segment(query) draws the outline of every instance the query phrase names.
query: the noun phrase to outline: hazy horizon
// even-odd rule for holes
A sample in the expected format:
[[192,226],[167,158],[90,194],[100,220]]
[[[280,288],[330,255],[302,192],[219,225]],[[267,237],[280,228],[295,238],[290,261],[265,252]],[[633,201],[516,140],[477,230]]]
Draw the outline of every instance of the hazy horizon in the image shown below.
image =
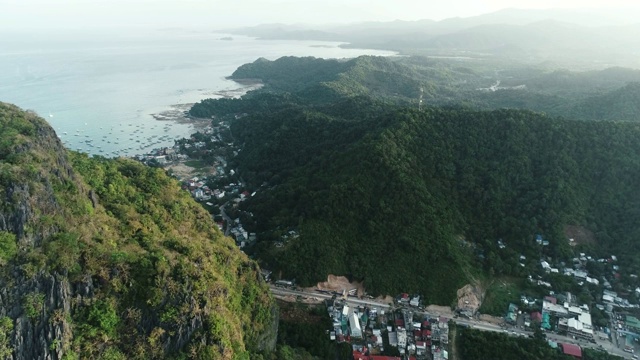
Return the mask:
[[549,9],[570,9],[596,16],[602,15],[620,17],[611,21],[639,22],[634,20],[640,12],[640,3],[627,0],[564,0],[560,2],[548,0],[527,0],[515,2],[511,0],[454,0],[441,4],[419,3],[408,0],[389,1],[377,0],[356,0],[347,2],[336,0],[243,0],[238,2],[193,0],[182,1],[154,0],[95,0],[89,3],[81,0],[0,0],[0,29],[13,30],[48,31],[58,29],[127,28],[160,29],[173,27],[219,29],[274,23],[319,25],[328,24],[349,24],[373,21],[391,21],[398,20],[411,21],[428,19],[437,21],[455,17],[471,17],[508,9],[544,10]]

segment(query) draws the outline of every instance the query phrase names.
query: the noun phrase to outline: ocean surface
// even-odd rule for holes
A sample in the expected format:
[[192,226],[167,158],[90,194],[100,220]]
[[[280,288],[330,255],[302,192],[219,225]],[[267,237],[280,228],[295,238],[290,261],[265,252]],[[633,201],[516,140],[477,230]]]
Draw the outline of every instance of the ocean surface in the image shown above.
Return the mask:
[[248,87],[226,79],[238,66],[261,57],[273,60],[283,56],[310,56],[326,58],[350,58],[362,55],[394,55],[386,51],[340,48],[339,43],[315,41],[296,41],[258,40],[246,37],[221,34],[206,32],[172,31],[166,30],[122,35],[69,33],[55,36],[5,34],[0,40],[0,101],[15,104],[24,109],[33,110],[48,121],[66,146],[71,149],[105,157],[130,156],[147,152],[153,148],[173,145],[174,140],[185,137],[194,132],[193,124],[168,120],[158,120],[189,109],[186,105],[206,98],[226,96],[238,96],[247,91]]

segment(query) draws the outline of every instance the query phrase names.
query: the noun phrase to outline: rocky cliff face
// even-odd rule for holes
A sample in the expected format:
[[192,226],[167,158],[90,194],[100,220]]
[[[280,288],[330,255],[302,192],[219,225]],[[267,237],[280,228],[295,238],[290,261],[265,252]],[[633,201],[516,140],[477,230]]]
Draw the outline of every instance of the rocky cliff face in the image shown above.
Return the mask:
[[0,257],[4,260],[0,272],[0,319],[5,320],[4,337],[0,336],[0,357],[16,359],[131,358],[169,358],[188,354],[195,358],[249,358],[252,351],[274,349],[277,332],[277,309],[259,275],[257,267],[216,230],[208,215],[159,170],[146,168],[132,161],[95,159],[67,152],[46,122],[13,106],[0,103]]
[[[54,212],[61,207],[54,195],[49,176],[68,181],[75,181],[70,165],[64,156],[65,152],[52,129],[44,122],[35,121],[29,122],[31,131],[18,134],[19,138],[13,148],[3,149],[1,182],[3,191],[0,195],[0,230],[14,235],[20,249],[35,249],[41,246],[44,239],[58,231],[55,227],[37,225],[40,214]],[[50,346],[68,339],[71,329],[64,319],[53,321],[51,316],[57,308],[66,312],[70,312],[72,293],[68,280],[40,270],[31,276],[25,276],[25,271],[11,262],[4,266],[0,280],[0,315],[8,317],[14,321],[14,331],[9,337],[14,359],[57,359],[62,357],[61,349]],[[19,125],[19,121],[35,116],[28,114],[20,114],[17,108],[0,104],[4,107],[1,113],[3,126],[1,131],[6,134],[10,129]],[[29,164],[31,152],[47,152],[55,168],[41,169],[51,171],[38,173],[26,168]],[[25,302],[36,299],[37,312],[28,317],[24,310]],[[29,134],[36,142],[22,137]]]
[[[61,345],[69,341],[72,333],[70,325],[65,319],[56,319],[51,317],[61,310],[66,313],[70,313],[71,307],[72,291],[67,281],[50,274],[40,274],[35,278],[18,285],[2,284],[3,290],[0,294],[0,310],[2,314],[14,320],[14,331],[10,339],[13,350],[13,359],[19,360],[38,359],[61,359],[63,354]],[[38,304],[37,313],[28,315],[23,307],[24,302],[34,301]],[[33,298],[34,294],[42,294],[42,299]]]

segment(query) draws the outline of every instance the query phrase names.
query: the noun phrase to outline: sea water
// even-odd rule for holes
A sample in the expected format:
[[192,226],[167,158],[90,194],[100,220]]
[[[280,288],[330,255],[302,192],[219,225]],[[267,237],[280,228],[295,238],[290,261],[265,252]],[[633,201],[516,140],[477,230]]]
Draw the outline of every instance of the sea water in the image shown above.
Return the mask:
[[[0,39],[0,101],[16,104],[23,109],[33,110],[49,122],[65,145],[71,149],[106,157],[142,154],[153,148],[172,146],[175,140],[189,135],[194,131],[193,124],[156,119],[153,115],[173,109],[175,105],[194,103],[206,98],[242,94],[246,87],[225,78],[239,66],[262,57],[273,60],[283,56],[310,56],[326,58],[349,58],[361,55],[393,55],[385,51],[340,48],[338,42],[265,40],[201,31],[165,30],[116,34],[111,33],[87,34],[72,32],[61,34],[4,34]],[[181,110],[189,109],[184,105]]]

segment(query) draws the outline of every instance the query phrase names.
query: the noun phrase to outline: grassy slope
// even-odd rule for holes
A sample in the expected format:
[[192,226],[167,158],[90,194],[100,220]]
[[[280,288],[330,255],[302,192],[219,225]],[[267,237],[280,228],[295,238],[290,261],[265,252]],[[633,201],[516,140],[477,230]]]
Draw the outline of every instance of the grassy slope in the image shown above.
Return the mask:
[[[23,229],[7,229],[17,235],[19,251],[7,260],[12,267],[3,267],[3,279],[10,281],[27,281],[44,273],[52,273],[73,284],[91,281],[94,287],[92,296],[72,306],[69,313],[61,308],[58,317],[66,318],[72,330],[60,345],[66,353],[88,358],[117,354],[130,358],[146,358],[164,355],[167,348],[173,356],[188,349],[201,358],[249,358],[249,351],[257,350],[262,335],[272,322],[272,301],[266,287],[260,280],[256,264],[239,252],[232,242],[217,231],[208,214],[159,169],[148,168],[129,160],[91,159],[84,155],[64,152],[53,132],[43,120],[9,105],[0,103],[0,191],[15,193],[0,204],[5,212],[9,212],[21,203],[29,203],[33,211]],[[34,321],[50,321],[51,313]],[[16,193],[15,188],[28,188],[26,193]]]

